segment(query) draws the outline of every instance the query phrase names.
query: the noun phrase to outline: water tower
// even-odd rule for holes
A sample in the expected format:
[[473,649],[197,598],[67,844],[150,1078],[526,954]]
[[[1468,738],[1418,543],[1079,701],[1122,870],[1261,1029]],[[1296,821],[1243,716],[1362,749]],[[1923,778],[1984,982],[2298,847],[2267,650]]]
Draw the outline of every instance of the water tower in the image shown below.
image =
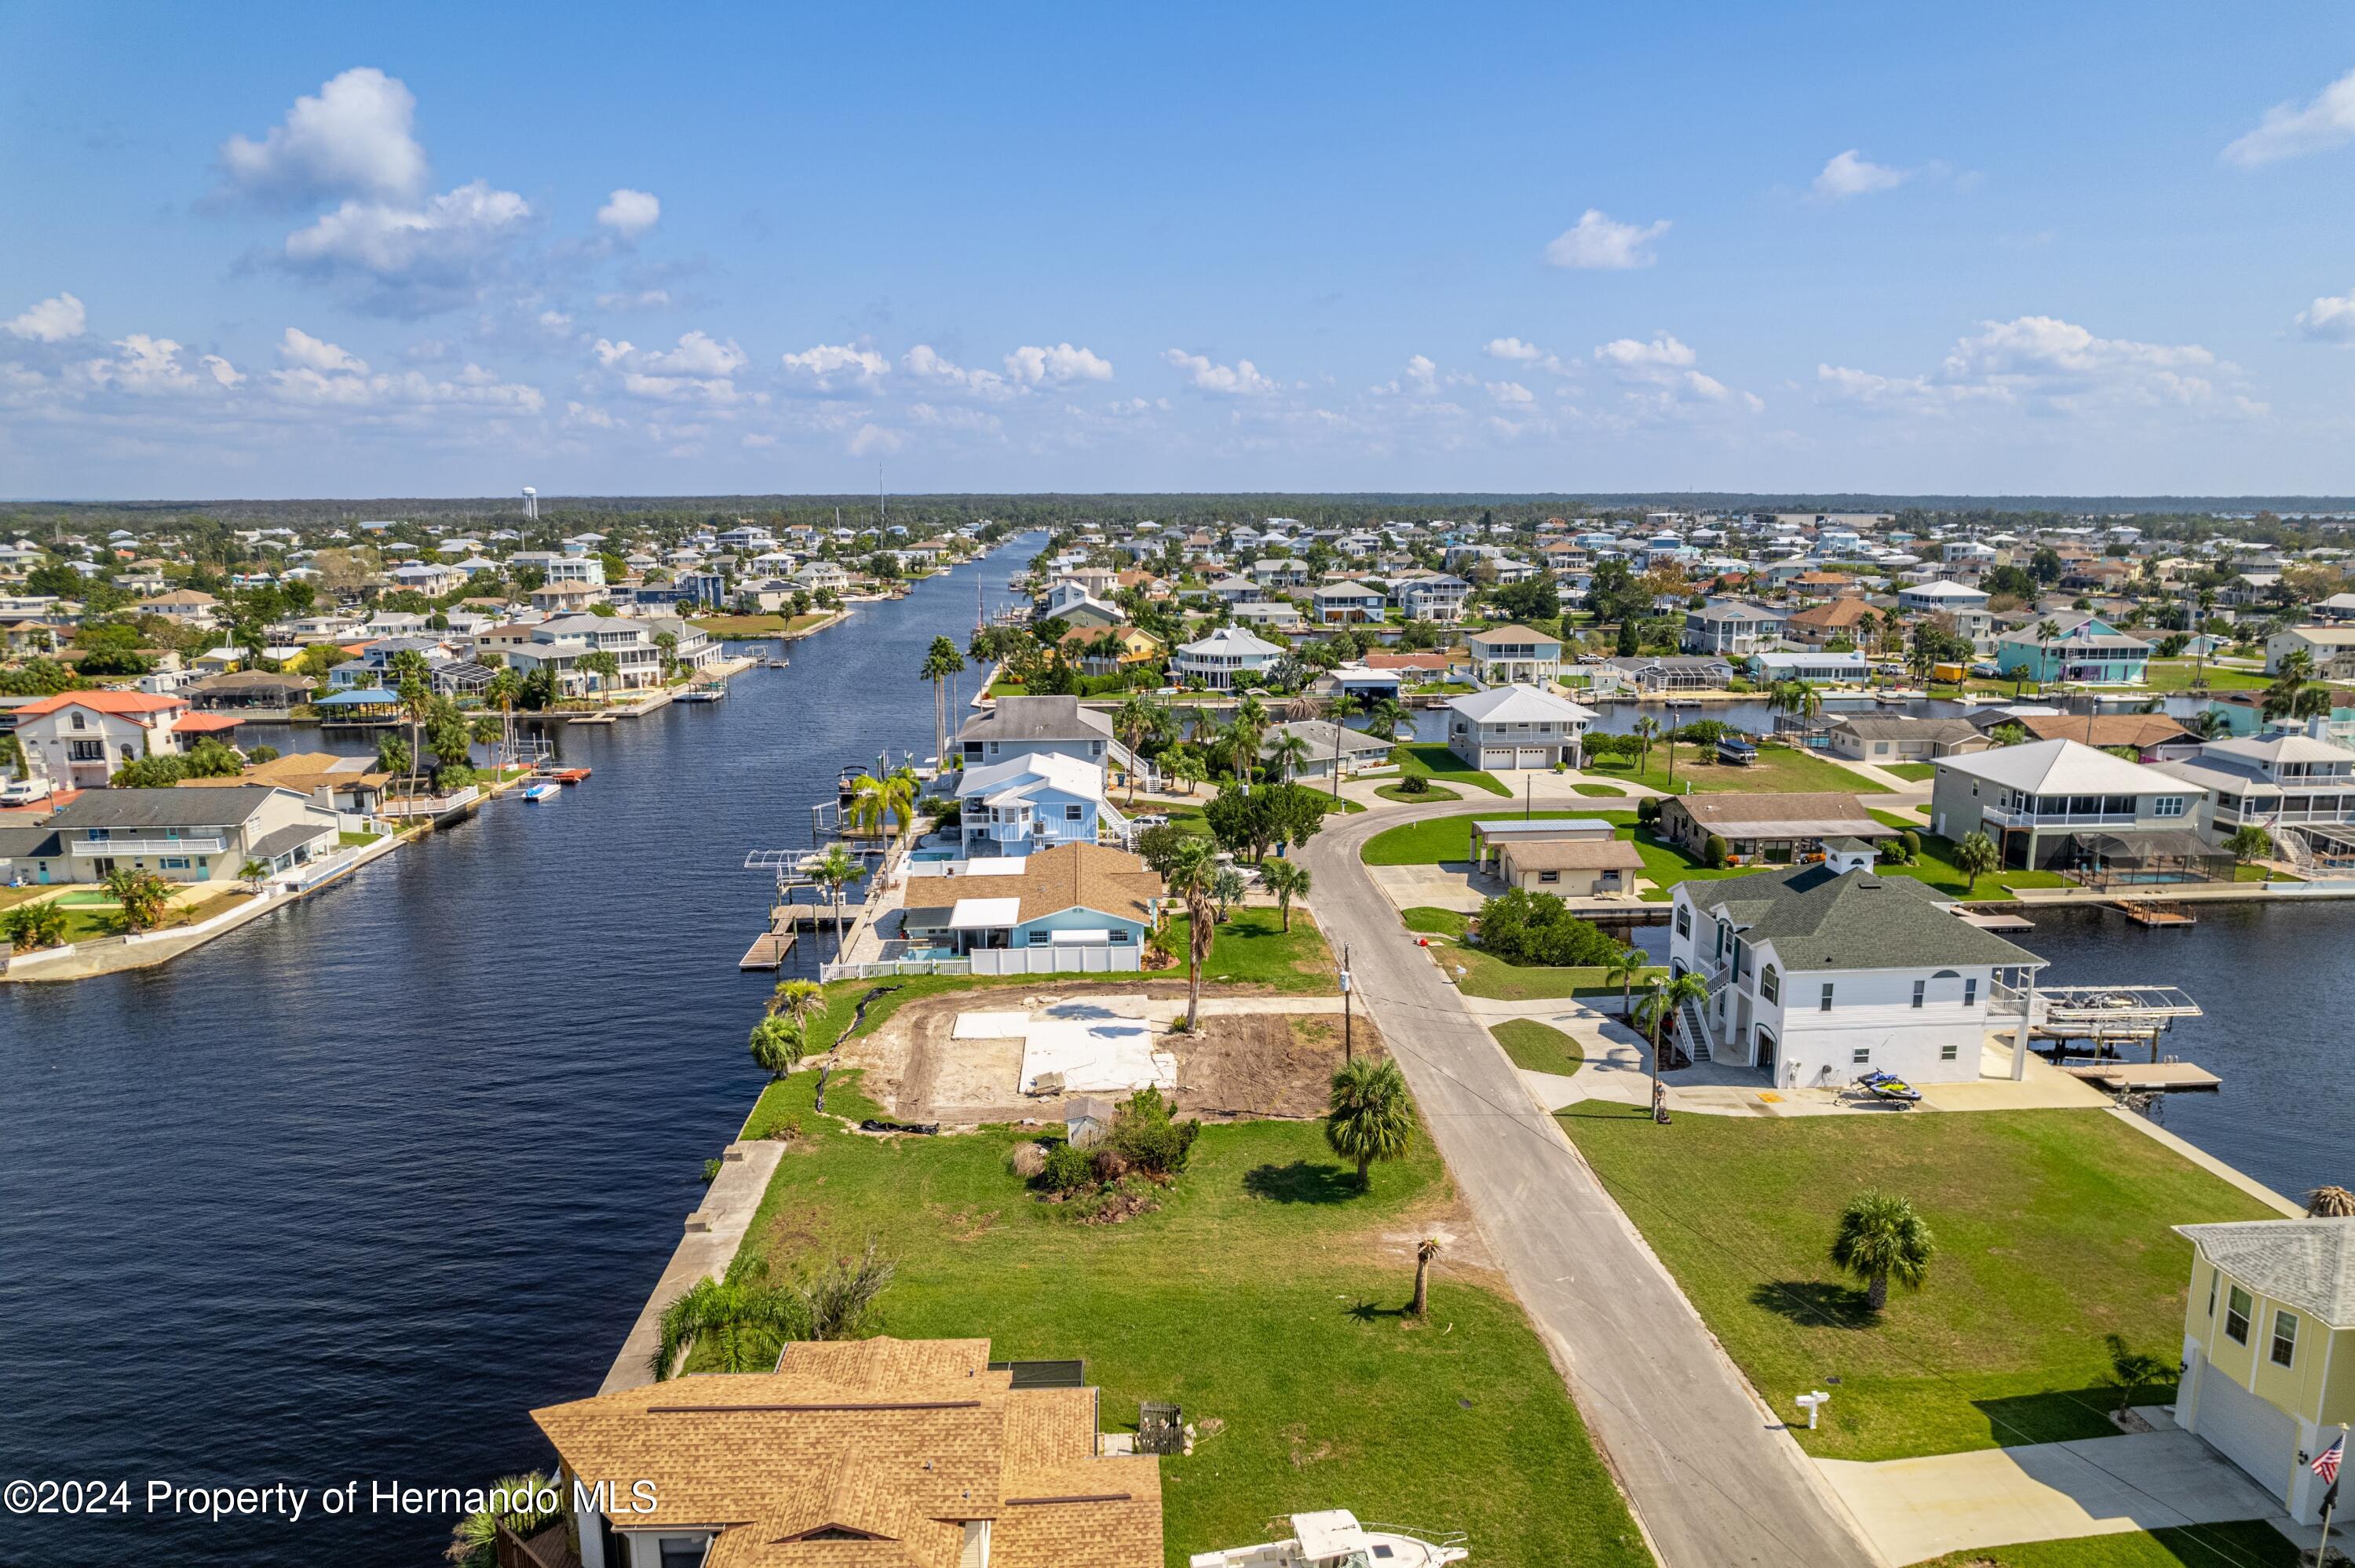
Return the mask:
[[522,492],[527,519],[536,521],[538,516],[536,487],[525,486]]

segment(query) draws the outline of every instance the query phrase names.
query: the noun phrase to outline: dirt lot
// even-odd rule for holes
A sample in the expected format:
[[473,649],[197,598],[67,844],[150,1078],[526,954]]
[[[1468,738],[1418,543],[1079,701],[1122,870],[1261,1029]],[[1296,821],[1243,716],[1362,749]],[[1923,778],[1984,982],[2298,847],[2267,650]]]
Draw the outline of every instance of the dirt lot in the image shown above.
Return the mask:
[[[967,1127],[987,1122],[1060,1119],[1061,1098],[1020,1095],[1021,1039],[953,1039],[957,1013],[975,1011],[1037,1012],[1061,1002],[1105,1000],[1123,1013],[1163,1019],[1182,1011],[1186,989],[1178,983],[1128,983],[1042,985],[1037,991],[1005,989],[928,998],[903,1005],[870,1035],[847,1043],[837,1058],[843,1066],[865,1068],[864,1088],[899,1119]],[[1199,1035],[1160,1035],[1156,1047],[1175,1052],[1178,1067],[1178,1104],[1184,1113],[1209,1118],[1321,1116],[1330,1077],[1342,1060],[1342,1020],[1337,1012],[1270,1011],[1225,1012],[1212,1009],[1213,1001],[1258,1007],[1320,1007],[1313,999],[1275,999],[1257,991],[1205,987],[1202,1027]],[[1361,1015],[1354,1022],[1355,1047],[1360,1053],[1380,1054],[1380,1042],[1371,1022]]]

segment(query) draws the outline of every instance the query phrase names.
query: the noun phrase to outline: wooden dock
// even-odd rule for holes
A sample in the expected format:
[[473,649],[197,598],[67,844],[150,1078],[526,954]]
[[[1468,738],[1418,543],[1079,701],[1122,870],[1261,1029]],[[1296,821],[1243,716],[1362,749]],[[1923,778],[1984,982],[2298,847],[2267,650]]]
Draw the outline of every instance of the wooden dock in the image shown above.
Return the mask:
[[794,946],[797,935],[790,929],[773,929],[755,938],[740,961],[740,970],[767,969],[773,970],[779,969]]
[[2221,1087],[2221,1077],[2192,1064],[2177,1061],[2141,1063],[2118,1061],[2066,1065],[2062,1071],[2114,1092],[2193,1090],[2212,1090]]
[[2118,900],[2114,906],[2132,922],[2147,927],[2161,928],[2188,927],[2196,924],[2196,916],[2182,904],[2134,900]]

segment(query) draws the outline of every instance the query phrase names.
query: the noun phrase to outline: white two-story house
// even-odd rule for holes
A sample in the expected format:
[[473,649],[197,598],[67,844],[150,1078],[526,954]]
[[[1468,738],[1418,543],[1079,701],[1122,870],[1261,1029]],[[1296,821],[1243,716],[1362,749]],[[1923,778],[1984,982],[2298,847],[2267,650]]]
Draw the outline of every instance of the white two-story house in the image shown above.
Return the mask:
[[1468,633],[1465,641],[1480,679],[1491,683],[1525,683],[1543,687],[1559,679],[1562,645],[1561,640],[1516,623]]
[[1859,845],[1818,863],[1723,879],[1680,883],[1674,889],[1669,950],[1672,972],[1701,974],[1710,989],[1706,1002],[1688,1002],[1678,1015],[1678,1034],[1689,1056],[1757,1067],[1781,1088],[1836,1087],[1869,1072],[1886,1071],[1913,1084],[1976,1081],[1990,1033],[2001,1032],[2014,1049],[2014,1076],[2020,1075],[2019,1006],[2042,959],[1951,914],[1951,902],[1916,878],[1879,876],[1870,869],[1870,850]]
[[1092,765],[1101,775],[1108,762],[1126,763],[1127,752],[1114,736],[1111,717],[1102,711],[1083,706],[1076,696],[1040,694],[997,697],[990,709],[966,720],[957,732],[956,744],[965,768],[982,768],[1028,754],[1058,754]]
[[1473,587],[1466,579],[1451,574],[1436,573],[1398,578],[1390,585],[1389,601],[1410,620],[1425,620],[1443,624],[1451,624],[1462,620]]
[[2132,762],[2072,739],[2055,739],[1935,759],[1931,808],[1931,831],[1956,842],[1977,831],[1994,840],[2006,869],[2049,869],[2073,872],[2098,881],[2200,880],[2214,852],[2198,832],[2211,789],[2158,767]]
[[2295,835],[2318,853],[2339,857],[2355,851],[2355,753],[2309,736],[2293,732],[2203,743],[2197,758],[2153,763],[2153,768],[2202,789],[2197,813],[2200,827],[2219,842],[2244,825],[2261,827],[2278,841]]
[[1000,762],[964,768],[957,779],[962,848],[965,859],[1026,856],[1037,851],[1073,842],[1124,844],[1129,835],[1129,824],[1107,797],[1102,765],[1055,753],[1032,752]]
[[1558,763],[1574,768],[1582,767],[1582,738],[1597,714],[1535,685],[1509,684],[1449,698],[1448,741],[1451,750],[1474,768],[1552,768]]
[[1283,655],[1284,650],[1241,628],[1230,626],[1217,629],[1207,637],[1180,646],[1171,661],[1172,673],[1179,681],[1195,683],[1212,690],[1233,689],[1240,675],[1263,676],[1268,667]]

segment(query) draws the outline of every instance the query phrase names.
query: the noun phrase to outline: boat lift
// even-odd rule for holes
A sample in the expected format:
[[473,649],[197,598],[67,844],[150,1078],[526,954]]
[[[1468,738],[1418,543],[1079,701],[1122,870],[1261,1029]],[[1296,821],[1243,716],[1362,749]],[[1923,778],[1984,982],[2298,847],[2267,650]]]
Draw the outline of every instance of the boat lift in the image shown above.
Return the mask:
[[[2072,1054],[2080,1057],[2083,1065],[2115,1064],[2123,1059],[2114,1046],[2118,1042],[2147,1043],[2151,1065],[2160,1064],[2160,1040],[2178,1020],[2205,1016],[2202,1008],[2181,988],[2159,985],[2098,985],[2041,988],[2036,991],[2039,1019],[2032,1026],[2032,1037],[2050,1042],[2053,1065],[2068,1067]],[[2068,1051],[2071,1041],[2091,1042],[2091,1053]]]

